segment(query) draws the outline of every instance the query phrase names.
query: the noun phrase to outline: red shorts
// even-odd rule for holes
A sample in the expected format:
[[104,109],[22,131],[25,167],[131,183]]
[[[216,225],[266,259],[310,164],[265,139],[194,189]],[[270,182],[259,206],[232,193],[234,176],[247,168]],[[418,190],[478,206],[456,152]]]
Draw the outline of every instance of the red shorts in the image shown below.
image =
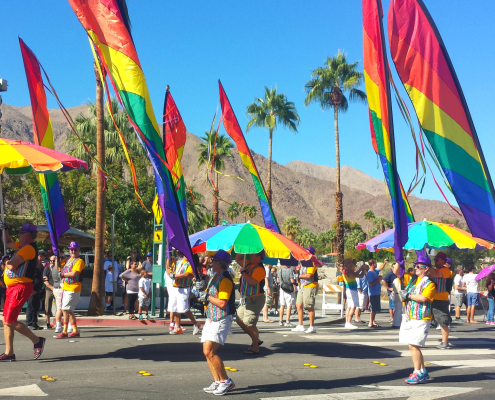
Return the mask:
[[6,323],[12,323],[17,322],[20,312],[23,306],[27,301],[31,295],[33,291],[33,282],[23,283],[12,286],[7,287],[3,313],[4,321]]

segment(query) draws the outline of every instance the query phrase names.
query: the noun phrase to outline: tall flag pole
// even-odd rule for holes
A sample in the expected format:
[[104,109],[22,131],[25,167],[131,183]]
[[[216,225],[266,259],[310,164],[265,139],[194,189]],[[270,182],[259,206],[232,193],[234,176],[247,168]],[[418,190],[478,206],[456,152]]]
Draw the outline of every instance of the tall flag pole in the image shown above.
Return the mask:
[[422,0],[391,0],[388,19],[390,51],[398,73],[411,100],[422,128],[447,179],[459,206],[473,235],[491,241],[495,241],[495,215],[494,188],[471,116],[460,84],[444,43],[434,22]]
[[[54,149],[54,138],[52,125],[47,106],[47,100],[39,62],[34,54],[20,37],[19,42],[24,64],[30,96],[32,110],[34,143],[47,148]],[[60,236],[66,232],[69,228],[64,204],[58,179],[56,173],[50,174],[38,174],[40,184],[43,204],[45,211],[53,251],[58,257],[58,243]]]
[[241,158],[244,165],[251,174],[258,197],[263,218],[265,223],[265,227],[274,231],[280,233],[280,230],[272,210],[267,199],[266,193],[254,162],[244,136],[237,119],[226,94],[220,80],[219,81],[220,100],[222,111],[223,124],[229,136],[233,139],[237,146]]
[[166,158],[164,147],[152,105],[146,81],[130,31],[130,25],[125,7],[122,1],[116,0],[68,0],[77,17],[86,31],[107,74],[119,100],[128,113],[130,122],[136,132],[138,138],[147,152],[154,169],[159,204],[163,214],[168,239],[171,246],[179,250],[193,264],[192,253],[181,209],[175,192],[171,174],[172,170]]
[[396,160],[393,118],[388,65],[385,49],[385,43],[382,20],[383,16],[381,0],[363,0],[363,38],[365,83],[369,107],[370,125],[373,146],[380,160],[390,194],[395,226],[394,254],[397,262],[401,265],[401,270],[404,271],[403,247],[408,239],[408,224],[407,210],[410,209],[399,179]]

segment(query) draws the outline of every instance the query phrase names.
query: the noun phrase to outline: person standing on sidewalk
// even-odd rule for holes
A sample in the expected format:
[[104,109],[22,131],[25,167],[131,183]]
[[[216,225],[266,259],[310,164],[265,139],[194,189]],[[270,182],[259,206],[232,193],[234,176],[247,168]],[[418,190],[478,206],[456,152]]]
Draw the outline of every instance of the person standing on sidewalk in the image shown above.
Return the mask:
[[449,328],[452,321],[450,314],[450,306],[449,295],[453,284],[452,273],[445,265],[447,258],[446,253],[440,252],[434,257],[435,264],[435,268],[430,268],[428,273],[431,280],[435,283],[437,290],[434,301],[432,305],[433,318],[436,324],[440,326],[442,337],[442,341],[440,345],[436,346],[439,349],[446,349],[450,348],[448,341],[449,333]]
[[[53,315],[52,311],[54,300],[56,302],[55,290],[61,290],[61,285],[60,271],[57,265],[57,257],[54,255],[52,255],[49,260],[49,266],[45,267],[43,271],[43,280],[46,286],[45,305],[46,329],[51,329],[50,319]],[[56,304],[56,314],[55,317],[56,324],[56,328],[61,327],[61,318],[62,312],[59,304]],[[58,295],[59,299],[61,298],[61,295]]]
[[468,274],[464,275],[463,280],[466,285],[467,295],[467,323],[476,324],[480,323],[474,320],[475,309],[479,304],[479,285],[476,279],[476,268],[473,264],[467,268]]
[[377,268],[377,263],[375,259],[371,259],[369,262],[369,270],[367,273],[367,277],[369,288],[370,314],[370,319],[368,327],[371,328],[379,327],[375,320],[377,313],[381,311],[381,302],[380,298],[381,294],[381,283],[380,283],[383,278],[376,270]]
[[395,310],[395,305],[394,286],[393,284],[394,280],[398,277],[394,274],[393,270],[390,270],[385,276],[382,281],[382,282],[386,289],[389,301],[389,317],[390,315],[389,323],[393,323]]
[[358,278],[357,281],[358,298],[359,302],[358,306],[355,312],[355,322],[360,323],[368,323],[361,320],[361,313],[367,309],[368,305],[368,291],[369,287],[367,279],[367,273],[369,270],[369,266],[365,263],[363,268],[364,274],[362,278]]
[[235,388],[234,382],[227,375],[222,359],[217,355],[217,351],[220,345],[224,345],[232,327],[233,317],[236,313],[235,306],[235,302],[234,283],[228,269],[231,262],[231,258],[230,254],[220,249],[212,259],[212,267],[215,274],[207,287],[205,300],[208,304],[206,311],[206,319],[202,334],[201,340],[203,344],[203,352],[207,360],[209,369],[213,376],[214,381],[209,387],[202,389],[207,393],[212,393],[216,395],[223,395]]
[[273,321],[268,318],[268,308],[273,306],[272,300],[273,282],[271,275],[271,266],[264,266],[265,272],[265,282],[264,289],[265,299],[265,303],[262,311],[263,315],[263,323],[273,323]]
[[366,268],[364,264],[356,271],[356,262],[352,259],[348,258],[344,260],[344,268],[342,272],[345,285],[346,295],[347,299],[346,320],[344,327],[346,329],[357,329],[357,326],[353,325],[351,322],[357,306],[359,305],[359,298],[356,279],[363,278],[364,274],[364,269]]
[[[3,313],[3,322],[5,345],[5,352],[0,355],[0,362],[9,362],[16,361],[13,345],[15,331],[25,336],[31,340],[34,346],[34,359],[38,359],[42,355],[46,339],[35,335],[27,326],[17,320],[24,303],[29,299],[33,290],[33,280],[36,272],[38,261],[38,250],[35,242],[37,235],[37,227],[30,223],[24,223],[19,232],[19,241],[15,242],[11,239],[7,228],[5,231],[5,244],[7,248],[15,249],[15,252],[10,260],[5,261],[4,282],[7,287],[6,296]],[[0,229],[4,229],[1,225]]]
[[279,318],[279,325],[283,326],[284,324],[283,320],[284,308],[287,307],[285,327],[291,327],[290,319],[291,309],[293,307],[295,300],[295,296],[296,286],[294,277],[294,273],[291,267],[283,265],[278,272],[277,280],[280,290],[279,305],[280,303]]
[[400,296],[406,305],[406,312],[402,321],[399,333],[399,343],[408,344],[411,353],[414,369],[405,383],[415,385],[413,384],[424,383],[429,379],[429,375],[425,367],[424,359],[420,348],[425,346],[426,341],[429,331],[432,317],[432,304],[436,291],[435,284],[428,278],[428,272],[431,267],[431,260],[426,255],[419,255],[416,261],[414,262],[416,279],[411,279],[406,289],[401,290]]
[[489,306],[487,313],[487,324],[491,325],[495,325],[494,317],[495,305],[495,273],[493,272],[487,276],[486,281],[486,285],[488,292],[487,298]]
[[[59,334],[55,336],[58,339],[70,337],[80,337],[80,334],[78,330],[74,311],[80,297],[81,288],[80,275],[85,266],[84,262],[80,257],[80,247],[77,241],[72,241],[68,247],[70,256],[62,270],[60,275],[62,279],[62,287],[63,291],[62,296],[62,310],[64,319],[63,326],[63,331]],[[70,321],[72,328],[72,333],[68,334],[68,324]]]
[[467,311],[467,297],[465,284],[463,282],[463,277],[465,272],[462,266],[458,266],[457,269],[457,273],[454,279],[454,286],[455,308],[455,322],[464,322],[461,317],[461,308],[464,303]]

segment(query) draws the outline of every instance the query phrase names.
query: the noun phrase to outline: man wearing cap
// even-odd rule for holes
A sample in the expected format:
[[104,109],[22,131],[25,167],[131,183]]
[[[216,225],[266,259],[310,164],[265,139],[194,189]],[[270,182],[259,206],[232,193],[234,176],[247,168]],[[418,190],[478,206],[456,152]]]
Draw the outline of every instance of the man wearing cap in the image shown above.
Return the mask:
[[[45,307],[45,314],[47,326],[47,329],[51,329],[50,319],[52,316],[52,307],[55,300],[55,291],[61,291],[61,284],[60,269],[58,268],[57,257],[52,255],[49,260],[49,265],[43,271],[43,280],[46,286]],[[61,319],[62,313],[60,304],[56,304],[56,309],[57,309],[55,317],[56,324],[56,328],[62,328]],[[61,292],[59,296],[61,300]]]
[[406,305],[406,311],[403,317],[399,333],[399,343],[408,344],[411,354],[414,367],[413,373],[404,381],[408,384],[413,384],[424,383],[429,379],[429,375],[425,367],[423,356],[420,347],[424,347],[433,316],[432,311],[432,305],[436,292],[435,284],[429,278],[428,273],[431,268],[431,260],[426,255],[419,255],[415,263],[415,277],[411,279],[406,289],[400,291],[400,296],[402,300]]
[[456,269],[457,274],[454,279],[454,285],[455,307],[455,322],[465,322],[461,317],[461,308],[464,303],[467,311],[467,297],[466,286],[463,279],[465,272],[462,266],[458,266]]
[[442,337],[442,342],[436,347],[439,349],[446,349],[450,348],[448,341],[449,331],[449,326],[452,321],[450,314],[450,305],[449,296],[452,286],[452,273],[445,265],[447,258],[446,253],[440,252],[434,257],[435,264],[435,268],[430,268],[428,273],[431,280],[435,283],[437,290],[434,301],[432,305],[433,317],[436,324],[440,326]]
[[[81,288],[80,275],[86,265],[80,257],[80,247],[78,242],[70,242],[69,250],[70,256],[62,270],[60,275],[62,279],[62,287],[63,291],[62,296],[62,310],[64,318],[63,327],[63,331],[59,334],[55,336],[58,339],[69,337],[81,337],[77,327],[74,311],[80,297]],[[68,325],[69,319],[72,326],[73,332],[68,335]]]
[[224,345],[232,326],[233,317],[236,312],[235,303],[234,283],[228,269],[231,262],[231,258],[230,254],[220,249],[212,258],[212,269],[215,274],[208,284],[205,300],[208,304],[206,311],[206,319],[202,334],[201,340],[203,344],[203,352],[207,360],[209,368],[213,376],[214,381],[210,386],[203,389],[206,393],[212,393],[216,395],[222,395],[233,389],[235,386],[234,382],[228,377],[223,362],[216,352],[220,345]]
[[6,348],[4,353],[0,357],[0,361],[5,362],[10,362],[16,360],[13,347],[14,333],[16,331],[29,338],[34,345],[34,359],[38,359],[42,355],[46,339],[37,336],[25,325],[17,320],[24,303],[29,299],[33,290],[33,280],[36,272],[38,261],[38,250],[35,242],[37,235],[37,227],[29,223],[24,223],[19,232],[19,242],[14,242],[10,237],[9,232],[5,229],[5,244],[7,248],[16,249],[11,259],[5,262],[4,281],[7,287],[6,296],[3,313],[3,319],[4,335]]
[[254,253],[249,255],[249,261],[244,254],[237,254],[236,261],[241,267],[240,273],[241,275],[239,290],[241,298],[237,313],[236,323],[242,328],[244,332],[248,334],[252,340],[251,346],[243,353],[247,355],[259,354],[259,346],[262,342],[259,339],[259,332],[257,326],[258,319],[265,302],[264,290],[265,280],[265,270],[262,261],[265,255],[264,249],[260,253]]
[[142,267],[137,269],[139,270],[143,269],[146,270],[148,278],[150,278],[151,280],[153,268],[152,264],[153,258],[152,260],[153,254],[152,252],[148,252],[146,255],[146,260],[142,263]]

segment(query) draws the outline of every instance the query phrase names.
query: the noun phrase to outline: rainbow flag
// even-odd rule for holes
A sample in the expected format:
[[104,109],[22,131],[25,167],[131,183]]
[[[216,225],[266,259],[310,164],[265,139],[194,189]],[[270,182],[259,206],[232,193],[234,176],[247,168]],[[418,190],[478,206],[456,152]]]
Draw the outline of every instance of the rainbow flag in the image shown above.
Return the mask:
[[189,261],[193,263],[192,253],[182,213],[175,193],[169,165],[166,159],[164,148],[153,109],[146,81],[130,31],[130,26],[127,17],[126,10],[121,9],[122,2],[115,0],[68,0],[74,12],[86,31],[97,53],[98,58],[108,75],[119,100],[128,113],[130,122],[134,128],[139,139],[147,152],[154,169],[159,204],[163,214],[169,245],[174,247],[183,253]]
[[442,38],[430,14],[421,0],[393,0],[390,5],[388,19],[390,51],[398,73],[410,98],[424,132],[447,179],[460,208],[473,235],[488,240],[495,241],[495,207],[494,196],[495,192],[470,113],[458,79]]
[[[47,100],[45,91],[39,62],[35,55],[23,41],[20,37],[19,42],[24,64],[29,91],[32,109],[34,143],[54,150],[54,139],[52,125],[47,106]],[[38,175],[41,189],[42,199],[54,254],[58,255],[58,243],[60,236],[66,232],[69,228],[65,208],[57,175],[56,173]]]
[[280,233],[278,225],[273,212],[268,202],[266,194],[258,172],[242,131],[230,103],[226,94],[220,81],[219,82],[220,100],[222,111],[223,124],[227,132],[236,144],[241,158],[244,165],[251,174],[260,204],[260,206],[266,228],[274,231]]
[[186,192],[186,187],[183,170],[181,163],[183,153],[186,140],[186,128],[184,122],[168,87],[167,88],[164,101],[163,120],[163,132],[166,158],[172,168],[173,173],[172,178],[176,191],[182,214],[185,218],[184,222],[187,230],[187,215]]
[[365,82],[369,108],[370,125],[373,147],[379,157],[383,170],[390,194],[394,218],[395,231],[394,250],[396,260],[404,269],[403,247],[408,239],[408,219],[407,212],[411,210],[398,176],[395,151],[395,146],[388,64],[386,54],[382,20],[383,16],[381,2],[380,0],[363,0],[362,6],[363,12],[363,34],[364,68]]

